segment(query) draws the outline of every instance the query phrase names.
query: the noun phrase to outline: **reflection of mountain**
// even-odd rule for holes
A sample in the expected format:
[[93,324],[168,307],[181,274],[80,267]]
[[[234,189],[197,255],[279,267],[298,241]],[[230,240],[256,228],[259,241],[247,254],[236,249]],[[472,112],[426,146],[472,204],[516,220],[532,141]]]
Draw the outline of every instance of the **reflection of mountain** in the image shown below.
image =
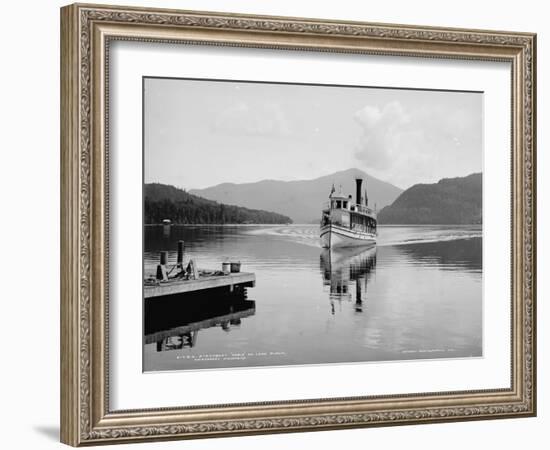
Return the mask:
[[374,270],[376,265],[376,247],[374,246],[367,249],[363,248],[350,248],[328,249],[323,250],[320,259],[323,278],[323,284],[330,287],[330,295],[331,303],[335,300],[340,300],[344,299],[351,300],[353,290],[355,295],[355,309],[358,313],[362,311],[362,306],[367,294],[367,285],[371,274]]
[[318,223],[321,205],[325,201],[333,183],[337,189],[342,185],[343,192],[355,192],[355,177],[365,178],[369,196],[369,205],[376,205],[381,208],[392,203],[401,194],[402,189],[373,177],[358,169],[349,169],[310,180],[285,181],[277,180],[264,180],[259,182],[238,184],[232,183],[225,183],[203,189],[190,190],[190,193],[212,200],[226,204],[258,209],[273,211],[290,217],[294,223]]
[[[477,271],[481,272],[482,268],[482,238],[473,238],[468,240],[463,239],[403,245],[398,248],[407,255],[414,258],[419,263],[424,265],[437,266],[444,270],[446,269],[453,270],[459,269],[464,270]],[[466,241],[468,245],[464,245]]]
[[228,333],[233,327],[240,327],[242,319],[255,314],[255,302],[246,299],[246,290],[236,290],[232,293],[220,290],[219,294],[210,291],[206,294],[198,292],[169,297],[150,299],[145,302],[145,344],[157,343],[157,351],[173,350],[189,347],[196,347],[198,330],[219,326]]

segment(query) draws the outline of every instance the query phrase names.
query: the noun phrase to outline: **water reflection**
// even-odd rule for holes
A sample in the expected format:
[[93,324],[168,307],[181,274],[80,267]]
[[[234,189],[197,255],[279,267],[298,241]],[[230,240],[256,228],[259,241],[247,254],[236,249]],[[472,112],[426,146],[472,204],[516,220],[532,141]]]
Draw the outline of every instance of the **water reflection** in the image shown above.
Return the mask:
[[436,267],[441,270],[446,270],[480,272],[482,271],[482,240],[478,238],[453,240],[438,242],[433,242],[417,244],[411,244],[399,247],[400,250],[418,264],[426,266]]
[[366,248],[354,248],[324,249],[321,253],[320,260],[323,279],[323,285],[330,287],[331,314],[335,314],[335,301],[343,301],[341,300],[355,301],[355,312],[363,312],[363,303],[367,296],[367,287],[369,279],[375,268],[376,264],[376,246]]
[[195,347],[198,341],[198,331],[204,329],[218,327],[227,332],[240,327],[243,319],[255,315],[255,302],[247,299],[246,289],[235,289],[232,293],[224,289],[209,290],[208,293],[200,292],[188,293],[176,296],[148,299],[145,303],[145,344],[156,344],[156,351],[160,352]]

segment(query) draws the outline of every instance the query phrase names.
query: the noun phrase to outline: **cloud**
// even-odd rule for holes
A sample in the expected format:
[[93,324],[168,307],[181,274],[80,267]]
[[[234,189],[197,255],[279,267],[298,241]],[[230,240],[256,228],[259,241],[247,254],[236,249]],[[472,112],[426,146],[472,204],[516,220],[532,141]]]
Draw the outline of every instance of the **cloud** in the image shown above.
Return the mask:
[[288,120],[281,106],[275,103],[265,103],[253,105],[240,101],[235,104],[222,110],[215,116],[212,128],[214,132],[234,136],[278,137],[288,136],[291,132],[291,128]]
[[395,101],[387,104],[382,108],[375,106],[366,106],[355,114],[355,119],[361,128],[361,135],[355,151],[355,157],[359,160],[367,162],[370,167],[378,169],[385,169],[392,165],[395,153],[399,151],[403,129],[410,122],[410,118],[407,114],[402,106],[399,102]]
[[432,182],[446,176],[455,176],[481,170],[482,151],[480,116],[460,108],[439,107],[421,103],[413,108],[405,109],[399,101],[393,101],[381,107],[368,105],[357,111],[354,117],[361,129],[354,155],[357,161],[377,175],[391,182],[406,188],[417,181]]

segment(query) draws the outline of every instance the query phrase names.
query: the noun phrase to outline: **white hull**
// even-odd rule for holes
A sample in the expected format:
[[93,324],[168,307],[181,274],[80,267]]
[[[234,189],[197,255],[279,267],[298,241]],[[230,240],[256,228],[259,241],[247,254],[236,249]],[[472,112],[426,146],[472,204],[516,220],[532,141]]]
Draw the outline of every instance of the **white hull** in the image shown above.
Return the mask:
[[376,234],[356,231],[335,225],[325,225],[320,229],[321,245],[324,248],[334,248],[345,247],[366,246],[376,244]]

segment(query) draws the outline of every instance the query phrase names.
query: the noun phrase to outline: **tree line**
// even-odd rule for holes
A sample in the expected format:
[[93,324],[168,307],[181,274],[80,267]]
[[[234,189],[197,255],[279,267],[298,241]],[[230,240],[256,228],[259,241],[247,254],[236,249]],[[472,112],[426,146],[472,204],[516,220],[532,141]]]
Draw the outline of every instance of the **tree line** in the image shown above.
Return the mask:
[[482,224],[482,175],[478,173],[467,176],[441,180],[437,183],[431,184],[421,184],[415,185],[405,191],[395,200],[393,204],[382,209],[378,215],[379,224]]
[[144,213],[145,223],[149,224],[162,223],[163,219],[168,219],[177,224],[244,224],[248,223],[265,224],[278,224],[291,223],[292,221],[289,217],[273,212],[252,209],[231,205],[226,205],[194,195],[176,187],[157,183],[145,184]]

